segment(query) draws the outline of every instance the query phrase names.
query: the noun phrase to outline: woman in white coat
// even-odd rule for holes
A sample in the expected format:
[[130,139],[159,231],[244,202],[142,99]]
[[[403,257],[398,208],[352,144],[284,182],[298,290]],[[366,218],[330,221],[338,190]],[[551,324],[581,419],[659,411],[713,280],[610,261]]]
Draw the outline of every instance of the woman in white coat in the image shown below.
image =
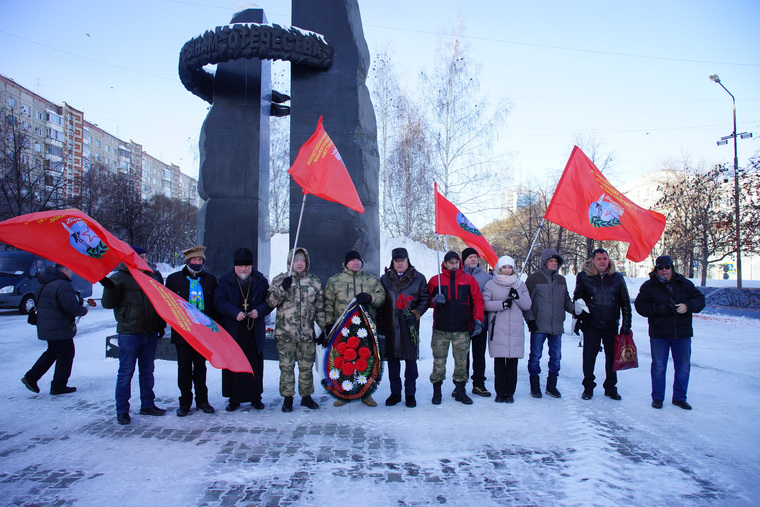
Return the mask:
[[523,312],[531,307],[530,295],[524,283],[519,280],[514,268],[514,260],[507,255],[498,259],[493,279],[487,282],[482,293],[488,318],[488,348],[490,356],[494,359],[494,384],[497,403],[513,403],[517,380],[517,370],[518,360],[524,356],[524,344],[525,340]]

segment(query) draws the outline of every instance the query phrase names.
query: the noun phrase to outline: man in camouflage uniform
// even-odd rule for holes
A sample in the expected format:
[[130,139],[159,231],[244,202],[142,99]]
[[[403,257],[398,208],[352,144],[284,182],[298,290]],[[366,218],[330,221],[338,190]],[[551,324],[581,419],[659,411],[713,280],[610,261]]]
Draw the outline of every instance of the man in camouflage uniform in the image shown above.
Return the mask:
[[309,254],[304,248],[298,247],[288,255],[288,265],[292,264],[292,274],[282,273],[273,279],[267,295],[267,304],[272,308],[276,308],[276,322],[275,337],[278,349],[281,374],[280,379],[280,394],[284,397],[282,412],[292,412],[295,383],[294,367],[297,361],[299,370],[298,387],[302,405],[310,409],[318,409],[319,405],[310,397],[315,392],[312,371],[316,353],[314,324],[325,330],[325,320],[324,297],[320,281],[316,276],[309,274]]
[[[371,319],[375,322],[376,314],[375,309],[383,305],[385,301],[385,291],[377,277],[363,271],[363,260],[358,251],[352,250],[345,255],[343,271],[333,276],[329,279],[325,289],[325,309],[327,325],[325,332],[329,333],[335,323],[341,316],[351,301],[355,298],[357,303],[364,307]],[[371,407],[378,405],[368,393],[362,398],[362,402]],[[339,399],[334,402],[334,406],[341,406],[345,404],[346,400]]]

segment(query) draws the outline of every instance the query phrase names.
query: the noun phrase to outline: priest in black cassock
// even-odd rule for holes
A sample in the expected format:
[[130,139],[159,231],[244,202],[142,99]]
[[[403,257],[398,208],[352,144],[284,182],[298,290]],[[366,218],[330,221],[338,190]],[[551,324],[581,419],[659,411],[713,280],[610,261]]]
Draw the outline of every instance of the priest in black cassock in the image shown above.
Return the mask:
[[266,329],[264,319],[273,309],[266,304],[266,296],[269,285],[263,274],[253,268],[253,254],[248,248],[240,248],[234,252],[234,269],[219,278],[214,297],[214,306],[221,325],[238,343],[248,359],[254,374],[233,372],[228,370],[222,370],[222,395],[230,399],[226,411],[235,411],[243,402],[250,402],[253,408],[260,410],[266,408],[261,400],[263,389],[263,355]]

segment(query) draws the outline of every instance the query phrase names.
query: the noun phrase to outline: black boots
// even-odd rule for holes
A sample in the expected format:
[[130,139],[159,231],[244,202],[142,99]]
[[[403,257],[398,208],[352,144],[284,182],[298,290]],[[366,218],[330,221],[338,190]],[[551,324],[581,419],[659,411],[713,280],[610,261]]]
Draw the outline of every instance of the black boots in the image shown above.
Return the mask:
[[464,404],[469,405],[473,403],[472,399],[467,395],[466,390],[466,382],[456,382],[456,395],[455,400],[463,403]]
[[442,401],[442,395],[441,390],[442,382],[437,382],[433,384],[434,391],[432,399],[432,404],[436,405],[440,405]]
[[319,405],[313,399],[310,395],[306,395],[308,396],[303,396],[301,399],[300,405],[312,410],[316,410],[319,409]]
[[530,375],[529,379],[530,381],[531,396],[535,398],[541,398],[542,396],[540,385],[540,380],[538,375]]
[[550,375],[547,379],[546,393],[555,398],[560,398],[561,396],[560,392],[556,389],[557,380],[557,376]]
[[281,408],[282,412],[289,413],[293,411],[293,396],[287,396],[283,398],[283,403]]

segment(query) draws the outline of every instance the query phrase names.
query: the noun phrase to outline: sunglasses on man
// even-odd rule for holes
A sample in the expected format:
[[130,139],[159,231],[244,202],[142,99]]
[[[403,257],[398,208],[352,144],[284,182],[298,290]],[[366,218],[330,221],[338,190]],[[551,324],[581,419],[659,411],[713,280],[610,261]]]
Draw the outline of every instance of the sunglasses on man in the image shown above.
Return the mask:
[[656,266],[657,271],[658,270],[663,270],[665,269],[670,270],[672,269],[672,265],[670,264],[660,264]]

